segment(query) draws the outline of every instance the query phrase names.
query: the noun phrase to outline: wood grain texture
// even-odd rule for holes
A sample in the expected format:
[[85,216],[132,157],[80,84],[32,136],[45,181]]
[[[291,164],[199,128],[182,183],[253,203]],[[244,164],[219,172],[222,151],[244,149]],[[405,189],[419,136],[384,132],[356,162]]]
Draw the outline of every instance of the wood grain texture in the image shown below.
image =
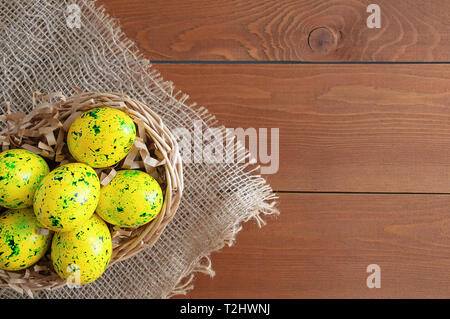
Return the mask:
[[274,190],[293,191],[388,192],[446,193],[450,191],[450,92],[450,66],[444,65],[228,65],[175,65],[157,64],[164,77],[173,81],[179,89],[189,93],[192,100],[206,106],[226,127],[280,128],[279,151],[280,167],[276,175],[266,175]]
[[[128,0],[124,6],[122,0],[102,0],[98,2],[104,5],[110,14],[120,19],[124,31],[151,60],[273,60],[344,61],[450,61],[450,26],[448,22],[449,2],[438,0],[405,0],[401,1],[381,0],[375,1],[381,8],[381,29],[368,29],[366,21],[370,14],[366,12],[367,6],[374,1],[362,0],[279,0],[236,0],[232,1],[212,0],[195,0],[191,1],[171,0],[164,1]],[[316,34],[317,39],[326,39],[331,36],[333,45],[310,46],[308,42],[311,33],[318,28],[329,30],[329,34],[324,33]]]
[[[212,261],[217,275],[213,278],[199,273],[194,282],[196,288],[187,294],[187,298],[401,298],[450,298],[450,217],[449,213],[450,196],[417,195],[293,194],[280,194],[280,208],[282,213],[275,219],[270,217],[267,225],[259,230],[255,222],[248,222],[237,236],[237,245],[212,254]],[[366,267],[370,264],[378,264],[381,268],[381,289],[369,289],[366,285]]]

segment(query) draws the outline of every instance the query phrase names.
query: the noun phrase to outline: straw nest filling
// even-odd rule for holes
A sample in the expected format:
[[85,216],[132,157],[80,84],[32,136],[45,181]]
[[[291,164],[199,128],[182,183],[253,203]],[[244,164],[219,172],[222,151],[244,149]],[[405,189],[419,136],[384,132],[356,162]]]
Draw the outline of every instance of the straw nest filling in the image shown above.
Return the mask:
[[[160,213],[151,222],[137,228],[122,228],[109,224],[113,243],[113,250],[109,266],[117,262],[131,257],[145,248],[152,246],[158,239],[166,226],[174,216],[181,200],[183,188],[182,163],[176,139],[157,114],[144,104],[125,95],[116,93],[81,92],[68,98],[59,93],[44,95],[37,93],[32,97],[35,107],[29,114],[8,112],[0,117],[6,127],[0,133],[0,142],[3,151],[13,148],[21,148],[26,149],[47,159],[51,169],[70,162],[76,162],[69,152],[66,143],[66,135],[73,121],[84,112],[97,107],[110,107],[120,109],[129,115],[136,125],[136,139],[132,148],[126,157],[117,164],[107,168],[95,169],[99,177],[101,185],[107,185],[119,169],[138,169],[146,172],[156,179],[163,190],[164,200]],[[31,296],[33,290],[58,288],[66,284],[53,269],[49,252],[38,263],[22,271],[10,271],[0,270],[0,287],[9,287],[21,293],[25,292]]]

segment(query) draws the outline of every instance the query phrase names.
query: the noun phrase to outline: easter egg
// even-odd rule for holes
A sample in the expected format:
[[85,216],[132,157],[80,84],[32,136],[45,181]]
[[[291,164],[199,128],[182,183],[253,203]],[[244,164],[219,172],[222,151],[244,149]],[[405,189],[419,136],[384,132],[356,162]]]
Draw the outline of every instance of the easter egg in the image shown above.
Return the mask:
[[102,107],[93,109],[82,114],[72,123],[67,134],[67,142],[69,150],[72,155],[77,161],[85,163],[95,168],[109,167],[117,163],[125,157],[132,147],[136,136],[136,129],[133,120],[125,113],[117,109],[106,107]]
[[111,224],[123,227],[137,227],[146,224],[155,218],[160,211],[163,203],[163,196],[161,188],[157,181],[147,173],[136,170],[123,170],[117,172],[116,176],[112,179],[110,183],[100,189],[100,200],[96,212],[106,221]]
[[45,255],[51,241],[52,232],[38,232],[41,227],[33,212],[33,208],[24,208],[26,209],[8,210],[0,215],[0,269],[14,271],[24,269],[34,264]]
[[82,163],[70,163],[57,168],[44,177],[38,186],[34,198],[34,211],[39,222],[46,228],[56,231],[70,231],[80,226],[89,219],[94,212],[98,202],[99,198],[100,185],[98,177],[95,171],[87,165]]
[[25,149],[12,149],[0,153],[0,206],[14,209],[31,207],[33,204],[33,197],[36,189],[43,177],[49,173],[49,167],[43,158]]
[[57,273],[62,279],[66,280],[71,276],[75,283],[84,285],[97,279],[106,269],[110,261],[112,250],[112,242],[110,233],[106,223],[95,214],[90,217],[86,223],[76,230],[68,232],[59,233],[55,233],[52,243],[51,252],[51,257],[54,268]]

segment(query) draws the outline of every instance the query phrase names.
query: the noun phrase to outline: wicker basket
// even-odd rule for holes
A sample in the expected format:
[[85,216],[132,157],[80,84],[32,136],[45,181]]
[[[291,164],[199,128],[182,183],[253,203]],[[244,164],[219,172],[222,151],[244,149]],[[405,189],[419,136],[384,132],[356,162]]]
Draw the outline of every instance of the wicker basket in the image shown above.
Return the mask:
[[[175,215],[181,199],[183,188],[182,161],[175,138],[162,121],[160,117],[144,104],[125,95],[114,93],[87,92],[75,95],[67,99],[63,95],[57,93],[45,96],[35,94],[34,99],[35,105],[37,100],[41,102],[29,114],[17,113],[2,115],[0,119],[6,121],[7,126],[0,134],[0,142],[4,150],[11,148],[25,148],[48,159],[57,166],[69,162],[76,162],[71,156],[65,143],[66,135],[71,123],[83,112],[96,107],[106,106],[120,109],[130,115],[137,127],[137,133],[136,142],[126,158],[113,167],[102,169],[96,169],[102,185],[106,185],[114,176],[117,169],[142,169],[158,180],[163,190],[164,201],[161,211],[155,219],[148,224],[135,228],[120,228],[116,226],[110,226],[113,242],[113,251],[109,266],[117,262],[131,257],[145,248],[152,246],[158,239],[165,228]],[[0,270],[0,287],[10,287],[20,292],[26,292],[31,295],[31,291],[48,288],[53,289],[67,284],[54,273],[49,253],[35,265],[25,270],[14,272]]]

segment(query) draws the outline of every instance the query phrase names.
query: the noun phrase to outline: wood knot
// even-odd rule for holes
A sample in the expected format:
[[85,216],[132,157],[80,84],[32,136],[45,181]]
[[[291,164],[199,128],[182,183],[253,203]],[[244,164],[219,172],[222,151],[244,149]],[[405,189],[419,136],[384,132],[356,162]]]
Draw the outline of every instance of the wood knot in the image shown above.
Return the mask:
[[322,54],[327,54],[332,51],[336,49],[338,40],[338,36],[337,33],[327,27],[319,27],[314,29],[309,33],[308,40],[309,47],[315,52]]

